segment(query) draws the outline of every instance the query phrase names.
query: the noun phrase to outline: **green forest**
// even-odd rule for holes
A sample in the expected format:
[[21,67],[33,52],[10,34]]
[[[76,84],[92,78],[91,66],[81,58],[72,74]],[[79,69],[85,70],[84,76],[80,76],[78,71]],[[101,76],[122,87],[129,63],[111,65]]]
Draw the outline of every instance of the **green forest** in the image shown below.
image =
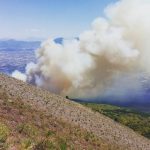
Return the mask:
[[121,107],[114,106],[105,104],[85,103],[80,103],[90,108],[95,111],[105,115],[111,118],[117,122],[118,122],[126,126],[127,126],[140,134],[150,139],[150,113],[145,113],[137,111],[132,109]]

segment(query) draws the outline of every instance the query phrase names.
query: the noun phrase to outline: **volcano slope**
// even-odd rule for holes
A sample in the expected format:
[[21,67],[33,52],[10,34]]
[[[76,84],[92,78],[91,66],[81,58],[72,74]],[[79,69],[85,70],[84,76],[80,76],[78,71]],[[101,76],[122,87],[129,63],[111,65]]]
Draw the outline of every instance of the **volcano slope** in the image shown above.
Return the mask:
[[60,96],[51,93],[23,82],[7,76],[3,74],[0,74],[0,149],[20,150],[25,149],[38,149],[42,150],[51,149],[83,149],[118,150],[150,150],[150,140],[147,139],[136,133],[132,130],[124,126],[119,124],[103,115],[93,111],[79,104],[68,100]]

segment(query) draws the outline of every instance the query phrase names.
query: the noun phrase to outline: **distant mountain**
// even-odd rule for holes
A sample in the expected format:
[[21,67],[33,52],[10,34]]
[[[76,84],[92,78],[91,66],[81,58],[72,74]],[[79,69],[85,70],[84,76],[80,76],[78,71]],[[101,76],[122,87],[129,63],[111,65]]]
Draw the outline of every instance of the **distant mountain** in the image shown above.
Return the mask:
[[[8,40],[2,39],[4,40],[0,40],[0,50],[6,50],[4,49],[9,50],[24,49],[28,50],[26,49],[36,49],[40,47],[41,43],[41,41],[24,41],[12,39],[6,39]],[[57,37],[59,38],[55,38],[54,41],[54,42],[58,44],[62,44],[64,40],[69,40],[62,37]],[[73,38],[78,40],[80,39],[77,38]]]
[[62,44],[64,39],[63,37],[57,37],[59,38],[55,38],[54,41],[55,43]]
[[54,41],[54,42],[59,44],[63,44],[63,41],[66,40],[73,40],[74,39],[79,40],[79,38],[77,37],[72,38],[68,38],[58,37],[59,38],[55,38]]
[[0,49],[12,49],[10,50],[17,49],[36,49],[40,46],[41,42],[42,41],[19,41],[12,39],[8,40],[0,40]]

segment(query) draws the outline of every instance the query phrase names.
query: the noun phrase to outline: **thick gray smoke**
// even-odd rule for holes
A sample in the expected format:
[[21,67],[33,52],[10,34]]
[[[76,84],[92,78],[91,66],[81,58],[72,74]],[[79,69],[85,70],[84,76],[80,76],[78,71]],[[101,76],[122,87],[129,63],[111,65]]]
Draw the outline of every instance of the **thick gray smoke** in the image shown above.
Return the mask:
[[[146,72],[146,75],[149,76],[150,66],[150,18],[150,0],[122,0],[105,8],[105,18],[97,18],[92,24],[91,30],[83,32],[79,37],[79,40],[64,40],[63,44],[56,44],[53,39],[49,39],[43,43],[39,49],[36,52],[37,63],[31,63],[26,66],[26,77],[21,74],[17,73],[18,76],[22,76],[27,82],[31,82],[39,86],[47,89],[53,92],[63,95],[67,95],[79,97],[94,97],[105,94],[109,94],[117,91],[121,94],[126,94],[128,90],[139,91],[142,87],[142,83],[139,83],[139,79],[141,75],[141,72]],[[14,78],[15,74],[13,74]]]

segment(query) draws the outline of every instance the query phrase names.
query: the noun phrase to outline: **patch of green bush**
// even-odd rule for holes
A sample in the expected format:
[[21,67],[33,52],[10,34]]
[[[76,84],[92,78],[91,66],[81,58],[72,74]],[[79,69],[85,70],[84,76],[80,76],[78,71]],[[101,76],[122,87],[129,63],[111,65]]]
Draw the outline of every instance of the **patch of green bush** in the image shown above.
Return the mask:
[[0,143],[5,143],[5,141],[6,141],[9,134],[10,133],[9,129],[5,124],[1,123],[0,124]]
[[17,128],[18,132],[22,134],[26,135],[30,137],[34,137],[34,136],[38,135],[38,129],[34,126],[27,123],[25,124],[20,124]]
[[52,150],[56,149],[54,144],[52,143],[54,142],[49,141],[51,140],[46,139],[42,141],[41,141],[35,145],[34,150]]
[[67,150],[67,145],[66,140],[62,139],[61,137],[58,142],[60,149],[61,150]]
[[25,140],[24,138],[21,142],[21,148],[23,149],[27,149],[31,147],[33,143],[31,140],[32,139],[27,138]]

